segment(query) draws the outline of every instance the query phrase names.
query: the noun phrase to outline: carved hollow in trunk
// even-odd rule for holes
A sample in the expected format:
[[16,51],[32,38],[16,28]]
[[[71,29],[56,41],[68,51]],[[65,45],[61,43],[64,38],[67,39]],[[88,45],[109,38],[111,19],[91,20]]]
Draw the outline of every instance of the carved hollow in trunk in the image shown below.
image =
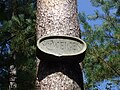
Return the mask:
[[[78,37],[80,36],[80,32],[77,14],[77,0],[37,0],[37,11],[36,30],[37,40],[45,36],[61,35],[65,35],[74,37]],[[83,81],[82,72],[79,63],[75,63],[73,62],[71,63],[58,61],[56,60],[53,62],[54,61],[43,60],[41,59],[38,67],[37,78],[37,90],[84,90],[83,85]],[[69,62],[69,58],[65,58],[68,60]],[[38,53],[36,54],[43,55],[39,53]],[[57,59],[59,58],[55,58]]]

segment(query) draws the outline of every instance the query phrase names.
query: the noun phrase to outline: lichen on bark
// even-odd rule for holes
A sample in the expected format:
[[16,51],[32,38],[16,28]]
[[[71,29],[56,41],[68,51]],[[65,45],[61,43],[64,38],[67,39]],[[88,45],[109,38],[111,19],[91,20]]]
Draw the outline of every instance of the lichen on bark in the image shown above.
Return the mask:
[[80,32],[79,28],[79,24],[77,18],[77,4],[76,0],[37,0],[37,38],[42,37],[40,36],[51,35],[66,35],[79,37]]
[[[80,36],[80,32],[79,25],[77,18],[77,1],[75,0],[37,0],[37,12],[36,29],[37,39],[41,38],[42,36],[59,35],[66,35],[75,37],[79,37]],[[80,69],[79,63],[75,63],[59,62],[48,62],[40,60],[40,63],[38,67],[37,78],[37,90],[83,90],[83,81],[81,67]]]

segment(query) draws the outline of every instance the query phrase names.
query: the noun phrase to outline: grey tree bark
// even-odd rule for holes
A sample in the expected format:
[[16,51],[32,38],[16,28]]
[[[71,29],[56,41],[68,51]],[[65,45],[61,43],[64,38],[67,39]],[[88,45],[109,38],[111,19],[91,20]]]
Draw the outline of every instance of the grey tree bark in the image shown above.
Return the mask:
[[[66,35],[75,37],[79,37],[80,36],[80,32],[79,25],[77,17],[77,0],[37,0],[37,17],[36,24],[37,22],[36,29],[37,39],[38,39],[44,36],[57,35]],[[83,90],[83,81],[81,67],[80,69],[79,63],[55,62],[49,62],[43,61],[41,60],[37,68],[38,69],[37,74],[37,90]]]

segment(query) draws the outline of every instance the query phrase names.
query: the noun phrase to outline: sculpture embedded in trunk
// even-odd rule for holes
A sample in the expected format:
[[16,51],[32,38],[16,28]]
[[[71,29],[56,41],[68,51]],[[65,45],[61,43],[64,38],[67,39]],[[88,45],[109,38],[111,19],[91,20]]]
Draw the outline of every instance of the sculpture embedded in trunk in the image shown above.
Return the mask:
[[[37,0],[37,25],[36,29],[37,35],[37,40],[45,36],[60,36],[65,35],[73,37],[78,37],[80,36],[80,32],[79,25],[77,18],[77,1],[75,0]],[[82,72],[79,63],[69,62],[53,61],[40,60],[40,62],[37,68],[38,68],[37,77],[37,90],[83,90],[83,81]]]

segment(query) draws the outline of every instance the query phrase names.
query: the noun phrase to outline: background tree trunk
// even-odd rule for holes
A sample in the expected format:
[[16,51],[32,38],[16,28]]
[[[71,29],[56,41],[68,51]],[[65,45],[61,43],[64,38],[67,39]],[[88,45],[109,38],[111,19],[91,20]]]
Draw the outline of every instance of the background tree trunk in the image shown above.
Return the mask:
[[[75,37],[79,37],[80,36],[80,32],[79,25],[77,18],[77,1],[75,0],[37,0],[37,35],[37,39],[43,37],[41,36],[60,35],[66,35]],[[83,81],[81,69],[79,65],[79,63],[75,63],[59,62],[52,62],[40,61],[38,68],[37,77],[37,90],[83,90]]]

